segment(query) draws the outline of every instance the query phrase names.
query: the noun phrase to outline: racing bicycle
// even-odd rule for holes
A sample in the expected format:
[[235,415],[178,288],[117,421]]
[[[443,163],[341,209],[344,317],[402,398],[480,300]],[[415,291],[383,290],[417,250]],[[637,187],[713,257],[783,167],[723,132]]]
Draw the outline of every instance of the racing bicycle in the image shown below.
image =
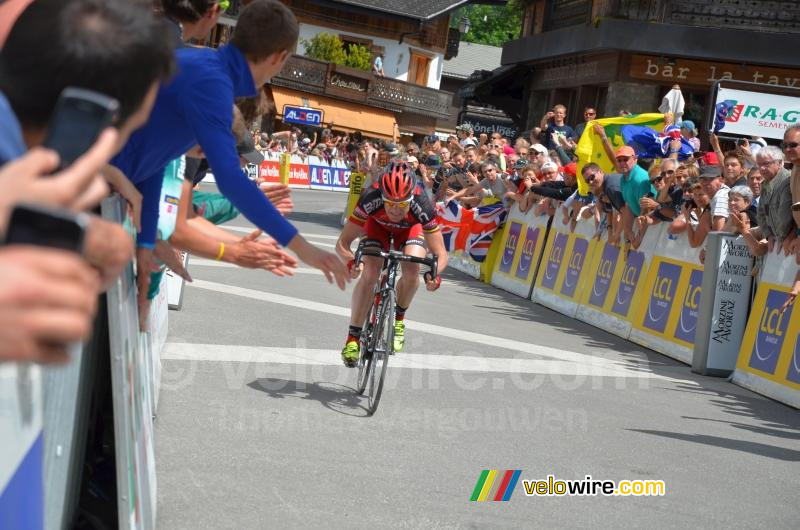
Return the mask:
[[[374,247],[365,247],[363,239],[355,253],[354,267],[360,266],[362,256],[373,256],[383,258],[383,265],[373,293],[372,301],[360,338],[360,351],[358,364],[357,392],[368,397],[368,415],[373,415],[377,409],[383,388],[388,365],[388,357],[394,354],[394,316],[396,304],[396,283],[400,262],[418,263],[429,267],[429,271],[425,272],[426,279],[435,280],[437,276],[438,262],[437,256],[423,258],[405,255],[402,251],[392,250],[387,251]],[[390,239],[390,250],[394,244]]]

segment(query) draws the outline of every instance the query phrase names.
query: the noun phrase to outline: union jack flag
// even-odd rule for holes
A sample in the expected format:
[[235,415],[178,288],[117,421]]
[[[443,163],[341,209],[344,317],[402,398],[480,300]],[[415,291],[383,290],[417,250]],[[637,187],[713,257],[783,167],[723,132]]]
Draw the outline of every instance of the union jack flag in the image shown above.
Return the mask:
[[502,226],[508,212],[499,201],[472,209],[465,209],[454,200],[448,203],[441,202],[436,204],[437,218],[441,228],[446,248],[450,252],[457,250],[461,250],[469,254],[476,262],[484,262],[492,241],[493,234]]

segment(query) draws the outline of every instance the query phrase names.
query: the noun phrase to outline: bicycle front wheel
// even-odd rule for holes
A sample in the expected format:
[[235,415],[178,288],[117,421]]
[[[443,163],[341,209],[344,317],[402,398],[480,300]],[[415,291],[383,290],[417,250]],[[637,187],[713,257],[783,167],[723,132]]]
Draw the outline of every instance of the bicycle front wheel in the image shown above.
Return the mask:
[[395,292],[391,289],[383,298],[378,313],[378,320],[374,329],[374,346],[371,359],[371,365],[367,373],[369,392],[369,415],[373,415],[377,409],[381,397],[388,365],[388,358],[393,353],[394,331]]
[[357,364],[357,391],[359,395],[363,395],[367,387],[369,379],[369,374],[372,367],[372,353],[375,348],[375,327],[378,322],[378,312],[381,306],[376,302],[376,298],[373,295],[373,300],[362,328],[362,334],[359,342],[360,348],[359,360]]

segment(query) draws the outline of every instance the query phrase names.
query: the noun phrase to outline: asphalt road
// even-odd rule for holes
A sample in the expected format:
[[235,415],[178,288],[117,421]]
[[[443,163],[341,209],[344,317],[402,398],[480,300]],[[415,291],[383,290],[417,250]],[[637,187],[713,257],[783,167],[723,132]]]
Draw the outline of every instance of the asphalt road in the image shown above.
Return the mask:
[[[609,527],[796,528],[800,469],[800,416],[797,411],[721,380],[693,375],[686,366],[450,270],[437,293],[420,292],[408,314],[406,350],[391,359],[386,389],[376,416],[367,418],[363,400],[354,393],[355,373],[341,365],[339,355],[347,330],[351,288],[343,293],[305,266],[290,280],[192,258],[189,269],[196,282],[187,287],[182,311],[171,313],[156,431],[159,527],[168,529],[343,528],[468,528]],[[546,480],[549,474],[557,480],[663,480],[665,496],[621,497],[526,496],[522,480]],[[293,192],[297,210],[290,217],[310,241],[332,251],[346,195],[303,190]],[[521,470],[521,477],[509,502],[468,502],[483,469]],[[226,226],[243,235],[251,225],[241,216]]]

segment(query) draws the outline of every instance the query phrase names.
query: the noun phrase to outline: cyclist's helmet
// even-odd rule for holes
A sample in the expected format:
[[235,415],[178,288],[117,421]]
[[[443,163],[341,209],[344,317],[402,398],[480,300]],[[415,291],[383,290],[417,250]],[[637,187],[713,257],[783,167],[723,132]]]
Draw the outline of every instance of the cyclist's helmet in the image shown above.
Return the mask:
[[415,190],[416,180],[413,175],[413,171],[408,163],[403,160],[396,159],[389,162],[380,180],[380,188],[384,197],[393,201],[403,201],[411,199]]

